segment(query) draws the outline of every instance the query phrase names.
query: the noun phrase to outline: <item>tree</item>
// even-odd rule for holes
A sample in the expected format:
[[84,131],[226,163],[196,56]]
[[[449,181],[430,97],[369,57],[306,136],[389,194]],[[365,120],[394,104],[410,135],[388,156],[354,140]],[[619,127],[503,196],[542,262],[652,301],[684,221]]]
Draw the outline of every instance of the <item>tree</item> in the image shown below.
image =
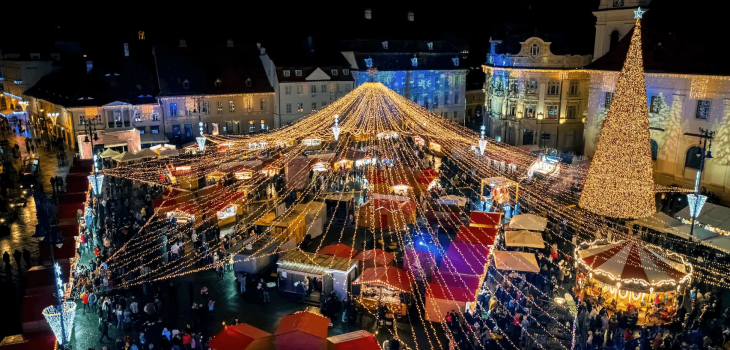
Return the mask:
[[651,154],[649,123],[641,42],[641,22],[637,18],[626,60],[619,76],[615,93],[601,131],[595,154],[588,172],[579,203],[580,207],[599,215],[623,219],[646,217],[656,212],[654,195],[653,164]]
[[[670,113],[670,109],[666,102],[662,93],[660,93],[655,96],[655,105],[650,107],[655,108],[656,112],[652,113],[650,110],[649,117],[649,123],[650,127],[660,128],[664,129],[667,122],[669,118]],[[660,148],[664,144],[665,138],[666,133],[660,133],[655,137],[653,137],[657,143]]]
[[712,152],[714,153],[713,157],[715,157],[709,161],[715,162],[719,165],[730,165],[730,108],[725,107],[723,111],[723,117],[720,123],[716,127],[717,133],[714,137],[712,144],[713,147]]

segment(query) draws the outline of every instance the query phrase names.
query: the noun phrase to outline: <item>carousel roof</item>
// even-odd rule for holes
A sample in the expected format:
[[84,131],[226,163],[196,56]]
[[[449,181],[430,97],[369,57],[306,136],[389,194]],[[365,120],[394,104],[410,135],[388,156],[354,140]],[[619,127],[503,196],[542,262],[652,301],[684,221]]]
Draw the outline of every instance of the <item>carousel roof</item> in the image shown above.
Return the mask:
[[683,283],[691,276],[692,268],[680,256],[670,252],[663,252],[658,248],[633,240],[625,240],[612,243],[597,245],[593,244],[586,248],[577,251],[578,261],[594,273],[593,278],[609,283],[619,282],[644,289],[651,287],[674,286],[678,283]]

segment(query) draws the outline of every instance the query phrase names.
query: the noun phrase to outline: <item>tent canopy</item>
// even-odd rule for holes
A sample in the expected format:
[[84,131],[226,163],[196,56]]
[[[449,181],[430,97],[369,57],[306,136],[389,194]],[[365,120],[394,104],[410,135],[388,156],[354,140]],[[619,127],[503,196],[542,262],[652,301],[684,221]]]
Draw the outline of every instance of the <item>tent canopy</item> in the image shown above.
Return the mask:
[[540,270],[534,253],[529,253],[509,251],[495,251],[494,254],[496,268],[500,270],[518,271],[538,273]]
[[448,300],[452,300],[465,303],[468,302],[472,302],[476,299],[475,297],[475,293],[466,288],[453,286],[448,286],[440,284],[434,283],[429,283],[426,292],[427,297]]
[[520,231],[505,231],[505,242],[506,246],[513,247],[545,248],[544,241],[540,232],[535,232],[522,230]]
[[282,317],[278,326],[275,332],[277,336],[288,333],[295,332],[303,332],[326,340],[328,333],[328,329],[330,321],[329,318],[306,311],[303,311]]
[[141,159],[150,158],[156,158],[160,156],[154,151],[148,148],[145,148],[134,155]]
[[341,350],[381,350],[381,348],[373,334],[363,330],[361,330],[326,338],[332,347],[328,349]]
[[672,229],[683,225],[682,222],[662,212],[657,212],[649,216],[636,220],[631,221],[630,224],[637,225],[655,230],[661,232],[668,233],[672,231]]
[[176,149],[165,149],[160,151],[159,156],[164,157],[174,157],[179,156],[179,151]]
[[[730,208],[706,202],[696,219],[696,221],[702,224],[707,225],[726,231],[730,231]],[[675,215],[688,221],[692,220],[689,214],[689,205]]]
[[112,158],[114,160],[118,162],[127,162],[137,160],[141,159],[140,158],[133,154],[129,152],[124,152]]
[[363,251],[355,257],[355,259],[363,262],[368,261],[373,261],[379,266],[389,265],[395,259],[394,255],[380,249],[375,249],[367,250]]
[[521,214],[513,217],[509,223],[509,227],[513,230],[520,230],[543,231],[546,229],[547,223],[547,219],[534,214]]
[[365,269],[358,279],[354,284],[361,284],[379,286],[389,288],[396,289],[402,292],[411,293],[411,282],[409,276],[406,271],[393,266],[378,266]]
[[578,262],[588,269],[593,272],[593,278],[608,283],[622,282],[622,288],[637,291],[647,291],[651,287],[667,287],[671,289],[682,283],[691,276],[691,265],[686,264],[681,256],[676,254],[663,252],[658,248],[645,243],[632,240],[625,240],[606,244],[595,244],[577,251]]
[[494,245],[495,237],[499,229],[495,228],[491,228],[477,227],[466,226],[462,225],[457,232],[456,239],[457,242],[465,242],[475,244],[481,244],[486,246],[490,246]]
[[339,243],[337,244],[329,245],[324,247],[318,251],[319,254],[335,256],[336,257],[350,259],[354,257],[354,256],[358,254],[358,250],[354,249],[351,247],[344,244]]
[[106,150],[99,155],[99,157],[104,158],[111,158],[119,155],[119,152],[117,152],[109,148],[106,149]]
[[227,326],[211,340],[210,347],[215,350],[243,350],[256,347],[251,346],[257,339],[264,339],[265,342],[270,343],[271,341],[272,334],[271,334],[248,324],[240,324],[232,326]]

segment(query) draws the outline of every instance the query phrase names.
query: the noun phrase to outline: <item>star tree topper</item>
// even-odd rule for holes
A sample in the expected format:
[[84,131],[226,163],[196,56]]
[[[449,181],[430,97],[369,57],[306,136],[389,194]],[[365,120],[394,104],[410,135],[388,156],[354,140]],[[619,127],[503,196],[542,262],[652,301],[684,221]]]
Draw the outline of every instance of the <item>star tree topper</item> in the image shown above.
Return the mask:
[[643,14],[647,11],[642,10],[639,6],[635,12],[634,10],[635,18],[636,19],[641,19],[643,18]]

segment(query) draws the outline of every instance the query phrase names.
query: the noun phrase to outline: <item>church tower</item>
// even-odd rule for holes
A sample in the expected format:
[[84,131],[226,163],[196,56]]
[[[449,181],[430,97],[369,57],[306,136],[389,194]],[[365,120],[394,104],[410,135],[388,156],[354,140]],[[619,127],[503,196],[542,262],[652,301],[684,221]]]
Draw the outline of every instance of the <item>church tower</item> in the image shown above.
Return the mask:
[[594,50],[593,59],[594,61],[601,57],[605,54],[615,45],[633,28],[635,23],[634,16],[634,12],[638,6],[644,10],[648,10],[651,0],[600,0],[599,10],[592,12],[596,18],[596,35],[594,43]]

